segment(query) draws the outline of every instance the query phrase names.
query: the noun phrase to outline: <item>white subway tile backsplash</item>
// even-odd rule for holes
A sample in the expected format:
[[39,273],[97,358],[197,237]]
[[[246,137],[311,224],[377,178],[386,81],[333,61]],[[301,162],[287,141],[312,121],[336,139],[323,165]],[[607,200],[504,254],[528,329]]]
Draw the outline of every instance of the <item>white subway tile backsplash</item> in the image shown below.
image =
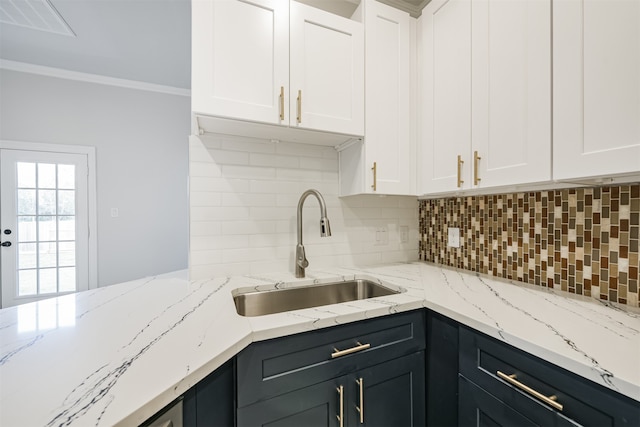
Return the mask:
[[[314,268],[412,261],[418,260],[418,203],[415,197],[356,196],[339,198],[338,155],[332,147],[327,147],[217,135],[208,135],[190,140],[190,197],[191,213],[190,274],[193,279],[203,279],[215,276],[258,274],[273,271],[293,271],[296,239],[296,209],[301,193],[310,188],[318,189],[324,196],[333,233],[332,237],[322,238],[319,234],[319,212],[318,203],[313,196],[306,200],[303,215],[304,242],[310,265]],[[386,226],[388,243],[376,246],[376,229]],[[400,244],[399,225],[409,226],[409,242]]]
[[263,167],[246,166],[228,165],[223,165],[222,170],[225,177],[234,178],[259,179],[263,179],[275,178],[277,169],[273,168]]
[[293,156],[286,156],[273,154],[251,153],[250,158],[250,164],[254,166],[274,167],[279,168],[296,168],[300,167],[300,158]]

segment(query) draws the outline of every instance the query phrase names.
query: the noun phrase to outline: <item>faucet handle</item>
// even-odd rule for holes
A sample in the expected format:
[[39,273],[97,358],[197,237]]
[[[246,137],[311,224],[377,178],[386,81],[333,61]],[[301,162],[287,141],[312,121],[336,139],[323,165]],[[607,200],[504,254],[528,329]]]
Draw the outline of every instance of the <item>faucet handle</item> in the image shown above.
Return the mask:
[[299,267],[304,268],[308,267],[309,263],[306,257],[304,246],[300,244],[298,244],[296,248],[296,263]]

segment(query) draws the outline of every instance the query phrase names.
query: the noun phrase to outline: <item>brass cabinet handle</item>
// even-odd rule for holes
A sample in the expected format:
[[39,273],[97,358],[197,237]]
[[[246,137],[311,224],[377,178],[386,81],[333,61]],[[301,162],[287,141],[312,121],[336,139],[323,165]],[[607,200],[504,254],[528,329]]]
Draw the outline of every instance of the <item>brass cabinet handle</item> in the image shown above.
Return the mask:
[[497,375],[501,378],[520,389],[533,396],[556,409],[559,411],[563,411],[563,405],[557,402],[557,395],[546,396],[533,389],[517,380],[517,376],[515,374],[507,375],[500,371],[497,371]]
[[332,358],[335,358],[343,356],[364,350],[370,348],[371,345],[369,343],[365,344],[360,344],[362,343],[357,342],[358,345],[349,349],[341,350],[334,348],[334,351],[331,355]]
[[479,160],[481,160],[481,158],[478,154],[478,150],[474,151],[474,185],[478,185],[481,180],[478,175],[479,175],[478,171],[479,165]]
[[360,423],[363,424],[364,422],[364,408],[363,389],[364,385],[363,384],[363,378],[358,379],[360,380],[356,380],[356,382],[359,386],[359,401],[360,405],[356,407],[356,409],[359,413],[360,419]]
[[279,101],[280,111],[280,120],[283,121],[285,117],[284,108],[284,88],[285,87],[281,86],[280,91]]
[[464,182],[465,181],[461,179],[461,173],[462,173],[461,169],[464,162],[462,159],[461,155],[457,155],[457,187],[460,188]]
[[344,392],[344,388],[341,384],[336,390],[338,391],[339,397],[339,415],[337,415],[337,420],[338,418],[339,422],[340,427],[343,427],[344,415],[344,398],[343,400]]
[[301,111],[302,95],[302,91],[300,90],[298,91],[297,104],[297,117],[296,119],[298,124],[302,123],[301,122]]
[[374,192],[375,191],[377,190],[377,162],[373,162],[373,166],[371,169],[373,172],[373,183],[371,186]]

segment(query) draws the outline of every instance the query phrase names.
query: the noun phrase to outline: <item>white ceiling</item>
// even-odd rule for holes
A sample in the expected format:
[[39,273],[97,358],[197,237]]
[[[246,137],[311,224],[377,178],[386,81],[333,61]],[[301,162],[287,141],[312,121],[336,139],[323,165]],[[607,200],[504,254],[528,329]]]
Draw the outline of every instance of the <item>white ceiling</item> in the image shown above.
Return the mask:
[[[191,60],[190,25],[191,13],[190,0],[48,0],[76,36],[56,33],[6,23],[9,19],[4,15],[0,16],[0,59],[15,61],[75,71],[186,89],[190,88],[190,64]],[[0,0],[0,11],[15,8],[15,4],[24,3],[26,0]]]

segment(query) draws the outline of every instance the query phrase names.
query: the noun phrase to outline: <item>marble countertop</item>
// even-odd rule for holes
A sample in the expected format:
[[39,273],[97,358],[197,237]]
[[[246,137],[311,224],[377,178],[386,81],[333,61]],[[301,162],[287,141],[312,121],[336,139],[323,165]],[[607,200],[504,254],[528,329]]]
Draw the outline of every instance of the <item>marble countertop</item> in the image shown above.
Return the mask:
[[[187,281],[185,271],[130,282],[16,307],[0,310],[0,426],[71,426],[134,425],[142,422],[183,393],[252,342],[399,312],[426,307],[574,372],[597,383],[640,401],[640,313],[607,303],[526,285],[515,284],[423,263],[410,263],[367,268],[339,268],[319,271],[307,270],[307,279],[294,279],[292,273],[282,273],[193,281]],[[231,292],[239,288],[263,290],[340,279],[349,279],[355,276],[379,280],[407,290],[400,294],[285,313],[250,318],[236,315]]]

